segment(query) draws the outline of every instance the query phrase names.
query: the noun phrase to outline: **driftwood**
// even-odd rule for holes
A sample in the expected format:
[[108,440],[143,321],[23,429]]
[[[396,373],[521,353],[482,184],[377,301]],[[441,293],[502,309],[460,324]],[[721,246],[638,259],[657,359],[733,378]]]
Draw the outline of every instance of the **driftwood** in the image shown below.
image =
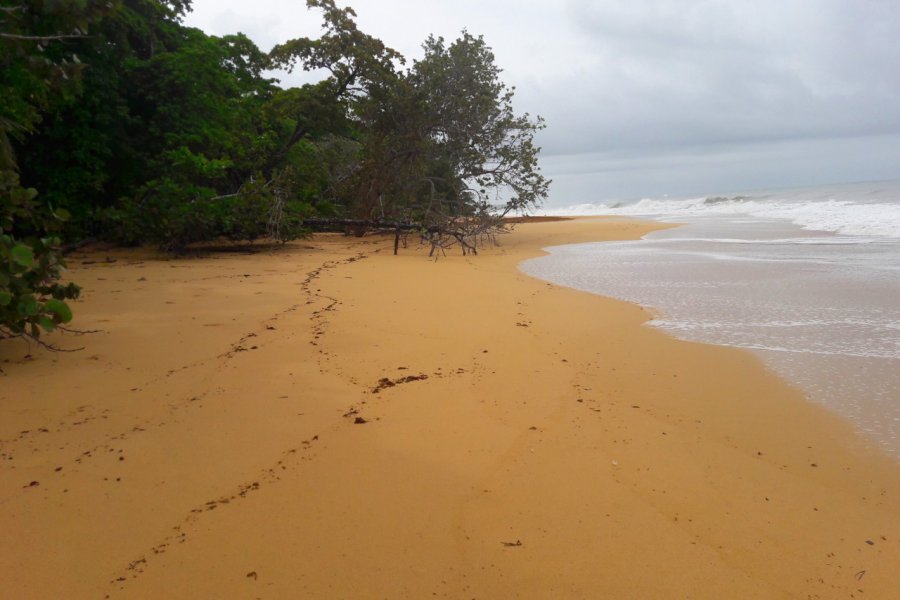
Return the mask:
[[477,255],[478,246],[496,242],[496,236],[509,231],[501,216],[480,217],[469,217],[447,218],[438,223],[426,224],[393,220],[331,218],[306,220],[305,225],[314,231],[332,231],[337,230],[352,231],[359,235],[374,233],[394,233],[394,255],[398,253],[401,243],[406,247],[407,236],[413,233],[418,233],[422,243],[431,246],[429,256],[435,256],[438,251],[443,255],[448,248],[458,244],[461,248],[464,256],[470,253]]
[[96,238],[88,238],[75,242],[67,244],[62,246],[61,250],[64,256],[65,255],[89,245],[97,242]]

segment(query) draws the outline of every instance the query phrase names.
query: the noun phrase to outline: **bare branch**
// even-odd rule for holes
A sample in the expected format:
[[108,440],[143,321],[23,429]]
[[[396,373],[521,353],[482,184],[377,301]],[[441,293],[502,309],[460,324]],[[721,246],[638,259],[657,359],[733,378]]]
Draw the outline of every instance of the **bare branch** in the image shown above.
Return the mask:
[[47,36],[38,36],[24,35],[5,33],[0,33],[0,38],[27,41],[35,41],[39,42],[44,41],[55,41],[73,39],[85,39],[91,36],[79,34],[62,34]]

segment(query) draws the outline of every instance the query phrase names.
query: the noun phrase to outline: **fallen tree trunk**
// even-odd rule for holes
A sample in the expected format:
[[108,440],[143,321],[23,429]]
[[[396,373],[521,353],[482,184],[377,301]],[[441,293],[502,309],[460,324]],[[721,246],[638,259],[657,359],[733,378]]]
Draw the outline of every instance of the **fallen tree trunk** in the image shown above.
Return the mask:
[[470,253],[477,254],[478,242],[487,242],[496,243],[495,235],[509,231],[501,217],[467,219],[463,218],[448,219],[443,223],[426,225],[419,223],[372,219],[355,219],[339,218],[309,219],[303,223],[314,231],[354,230],[359,236],[371,232],[394,233],[394,254],[398,254],[401,238],[411,233],[418,232],[422,241],[431,245],[430,257],[438,250],[442,252],[458,243],[462,249],[464,255]]

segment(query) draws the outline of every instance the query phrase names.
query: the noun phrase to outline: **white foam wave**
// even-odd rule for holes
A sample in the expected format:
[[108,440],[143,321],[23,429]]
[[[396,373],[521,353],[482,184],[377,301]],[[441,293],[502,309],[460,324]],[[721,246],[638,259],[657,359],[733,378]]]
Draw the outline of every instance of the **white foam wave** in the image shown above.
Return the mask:
[[560,209],[548,210],[547,214],[562,216],[583,216],[604,215],[657,217],[671,219],[710,216],[749,216],[758,218],[787,220],[807,230],[824,231],[846,235],[900,238],[900,203],[883,202],[871,203],[861,203],[850,200],[796,201],[767,198],[757,199],[744,197],[726,198],[711,198],[699,197],[686,199],[643,199],[633,204],[582,204]]
[[714,330],[721,329],[734,329],[738,327],[745,327],[757,329],[769,329],[824,327],[850,326],[857,327],[866,327],[874,329],[888,328],[900,330],[900,324],[883,319],[873,318],[846,318],[842,319],[809,319],[789,320],[743,321],[739,323],[731,321],[694,320],[678,320],[654,319],[651,324],[665,327],[697,330],[710,329]]
[[743,245],[799,245],[822,246],[838,246],[878,243],[876,239],[858,236],[843,236],[838,237],[781,238],[775,239],[716,238],[696,237],[683,237],[667,239],[667,244],[696,243],[709,243]]
[[795,354],[807,354],[827,356],[843,356],[900,360],[900,344],[897,339],[883,339],[876,343],[871,340],[856,344],[848,343],[846,339],[832,340],[784,334],[784,328],[795,328],[814,331],[823,327],[853,328],[858,332],[879,331],[881,323],[853,320],[828,321],[824,320],[784,321],[770,323],[754,322],[702,322],[682,319],[656,318],[648,322],[649,325],[692,339],[703,339],[715,343],[754,350],[762,350]]

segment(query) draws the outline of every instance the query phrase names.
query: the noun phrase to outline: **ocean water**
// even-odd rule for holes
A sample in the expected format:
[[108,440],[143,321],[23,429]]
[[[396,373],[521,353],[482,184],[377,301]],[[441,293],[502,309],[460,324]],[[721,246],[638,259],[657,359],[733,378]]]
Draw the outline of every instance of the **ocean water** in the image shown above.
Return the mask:
[[807,397],[852,421],[856,427],[890,454],[900,459],[900,181],[706,197],[646,199],[628,203],[581,205],[547,212],[572,215],[610,215],[645,218],[683,224],[677,228],[653,233],[638,241],[571,245],[550,248],[551,255],[522,263],[523,272],[563,285],[640,304],[657,316],[650,324],[685,339],[749,349],[759,355],[769,367],[806,392]]

